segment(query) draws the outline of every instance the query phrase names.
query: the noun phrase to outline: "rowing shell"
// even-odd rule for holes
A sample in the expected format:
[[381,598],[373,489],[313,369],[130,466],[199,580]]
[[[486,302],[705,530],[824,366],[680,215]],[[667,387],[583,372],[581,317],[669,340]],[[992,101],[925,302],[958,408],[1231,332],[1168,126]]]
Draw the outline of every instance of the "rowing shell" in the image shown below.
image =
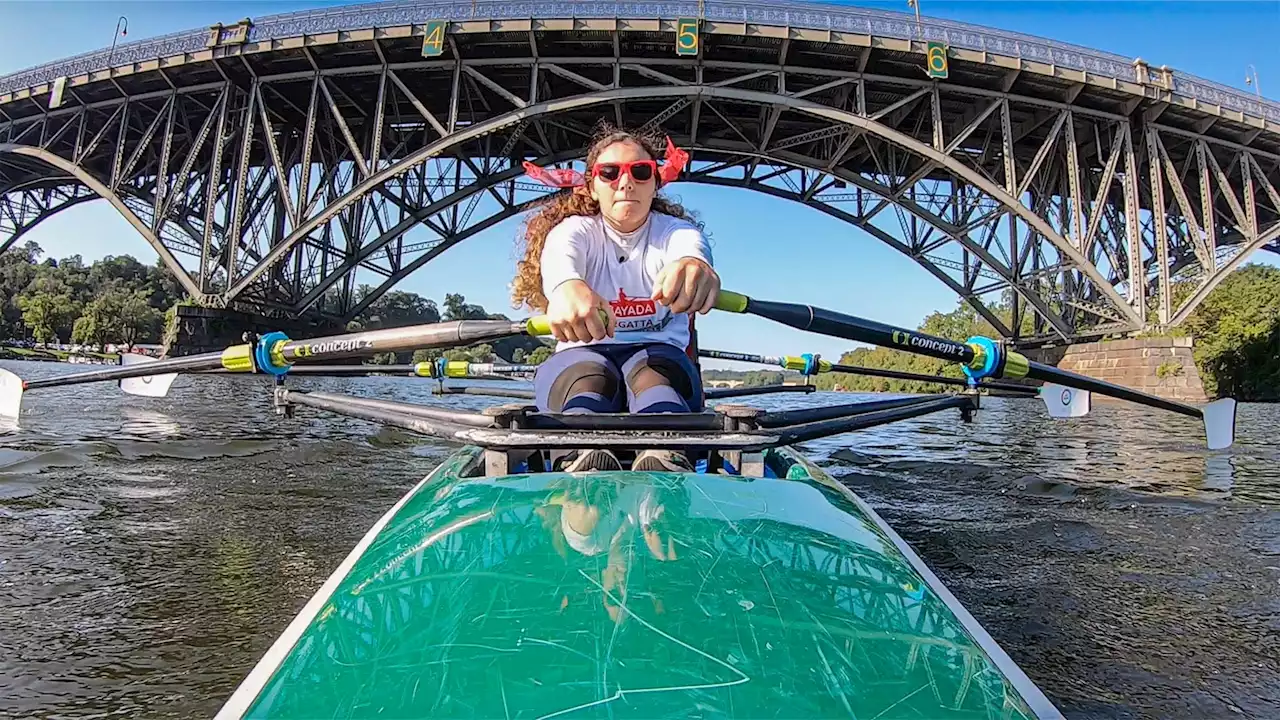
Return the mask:
[[1056,709],[896,534],[860,499],[789,448],[766,452],[767,478],[752,480],[720,474],[625,472],[580,474],[546,473],[483,477],[483,450],[471,446],[458,451],[398,502],[364,537],[230,697],[217,717],[522,717],[874,717],[983,718],[1062,717]]

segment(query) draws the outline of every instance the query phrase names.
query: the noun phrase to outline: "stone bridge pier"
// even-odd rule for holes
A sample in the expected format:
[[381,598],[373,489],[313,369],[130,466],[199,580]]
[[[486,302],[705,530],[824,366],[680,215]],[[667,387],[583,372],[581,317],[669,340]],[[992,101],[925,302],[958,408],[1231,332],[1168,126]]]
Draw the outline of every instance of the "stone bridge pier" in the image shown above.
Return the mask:
[[312,320],[293,320],[286,318],[271,318],[230,309],[193,306],[178,306],[174,326],[167,328],[164,340],[164,353],[170,357],[220,351],[231,345],[241,343],[246,332],[261,334],[276,331],[282,331],[294,338],[305,338],[342,332],[342,327],[335,322],[319,322]]
[[1193,355],[1193,340],[1188,337],[1152,337],[1083,343],[1023,351],[1031,359],[1056,366],[1060,369],[1075,372],[1173,400],[1196,403],[1208,401]]

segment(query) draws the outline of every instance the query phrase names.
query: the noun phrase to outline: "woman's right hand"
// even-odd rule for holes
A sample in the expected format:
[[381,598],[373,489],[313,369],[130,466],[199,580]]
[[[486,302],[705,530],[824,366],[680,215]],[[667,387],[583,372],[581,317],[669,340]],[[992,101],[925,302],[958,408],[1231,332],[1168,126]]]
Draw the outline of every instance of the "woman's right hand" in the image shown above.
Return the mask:
[[[553,336],[564,342],[592,342],[615,336],[616,319],[609,304],[589,287],[584,281],[575,279],[563,283],[556,287],[548,299],[548,308],[546,313]],[[607,320],[603,321],[601,315],[602,309]]]

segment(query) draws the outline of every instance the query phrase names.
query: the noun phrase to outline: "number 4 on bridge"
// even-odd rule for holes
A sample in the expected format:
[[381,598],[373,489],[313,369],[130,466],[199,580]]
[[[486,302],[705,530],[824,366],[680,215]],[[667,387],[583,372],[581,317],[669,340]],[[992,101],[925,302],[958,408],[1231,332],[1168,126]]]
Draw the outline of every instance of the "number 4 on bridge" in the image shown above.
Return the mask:
[[425,30],[422,49],[422,57],[433,57],[442,55],[446,28],[446,21],[431,21],[425,24]]

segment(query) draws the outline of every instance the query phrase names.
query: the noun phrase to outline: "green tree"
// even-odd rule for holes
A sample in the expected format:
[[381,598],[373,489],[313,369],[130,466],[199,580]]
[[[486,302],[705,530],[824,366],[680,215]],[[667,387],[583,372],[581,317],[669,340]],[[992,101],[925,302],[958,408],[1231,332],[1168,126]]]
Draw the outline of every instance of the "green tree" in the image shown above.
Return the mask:
[[465,348],[450,348],[443,351],[443,357],[450,362],[455,362],[459,361],[472,362],[473,358],[470,351]]
[[511,358],[512,362],[519,364],[524,362],[526,355],[525,349],[521,347],[514,348]]
[[529,364],[538,365],[550,358],[554,351],[550,346],[542,345],[531,351],[525,359],[525,363]]
[[[434,301],[422,297],[415,293],[402,291],[392,291],[385,294],[369,305],[357,319],[369,328],[399,327],[409,325],[440,322],[440,315]],[[363,286],[359,295],[366,295],[370,290],[363,290],[368,286]]]
[[155,308],[168,308],[187,298],[186,291],[177,278],[160,259],[155,264],[149,267],[145,283],[142,288],[149,296],[148,300],[150,305]]
[[65,294],[56,294],[41,291],[19,297],[18,303],[23,312],[23,321],[37,341],[43,344],[58,340],[57,331],[74,313],[74,307],[69,296]]
[[433,362],[441,357],[442,353],[439,349],[419,349],[414,352],[412,358],[412,363],[427,362]]
[[143,289],[149,282],[151,269],[131,256],[124,255],[120,256],[107,256],[87,269],[85,280],[87,285],[92,288],[99,288],[115,284],[130,289]]
[[[93,310],[91,320],[80,322],[91,303],[112,295],[116,305],[123,305],[130,294],[139,294],[148,308],[170,308],[183,299],[183,289],[175,276],[160,262],[150,267],[129,256],[109,256],[87,266],[79,255],[74,255],[60,260],[42,259],[43,252],[37,244],[29,242],[0,254],[0,337],[26,337],[32,333],[24,319],[25,310],[18,305],[19,298],[33,298],[42,294],[54,297],[65,297],[70,305],[70,310],[61,302],[50,327],[43,328],[43,337],[102,337],[108,325],[115,325],[121,336],[109,339],[133,338],[134,342],[159,340],[163,328],[153,312],[131,300],[130,312],[116,318],[114,323],[103,322],[103,304]],[[47,315],[51,305],[37,302],[36,315]],[[122,325],[122,320],[131,323],[129,327]]]
[[1194,337],[1196,361],[1207,393],[1245,400],[1280,400],[1280,269],[1251,263],[1226,277],[1177,330]]
[[445,296],[444,307],[444,320],[486,319],[490,317],[482,306],[465,303],[465,295],[450,293]]
[[86,305],[79,318],[74,321],[71,342],[93,345],[102,350],[106,344],[119,336],[120,310],[113,293],[107,293],[95,299]]
[[150,305],[144,291],[127,292],[115,291],[113,301],[120,311],[116,338],[125,343],[129,349],[142,340],[158,337],[163,317],[162,313]]
[[13,247],[0,254],[0,338],[26,338],[28,333],[23,321],[23,310],[18,304],[18,299],[27,289],[35,277],[38,262],[44,251],[33,241],[28,241],[22,245]]
[[[994,337],[998,336],[993,326],[978,314],[975,308],[968,302],[960,301],[955,309],[947,313],[935,312],[927,316],[919,326],[919,331],[935,336],[958,341],[963,341],[975,335]],[[1008,317],[1009,313],[1008,308],[999,308],[996,314]]]

